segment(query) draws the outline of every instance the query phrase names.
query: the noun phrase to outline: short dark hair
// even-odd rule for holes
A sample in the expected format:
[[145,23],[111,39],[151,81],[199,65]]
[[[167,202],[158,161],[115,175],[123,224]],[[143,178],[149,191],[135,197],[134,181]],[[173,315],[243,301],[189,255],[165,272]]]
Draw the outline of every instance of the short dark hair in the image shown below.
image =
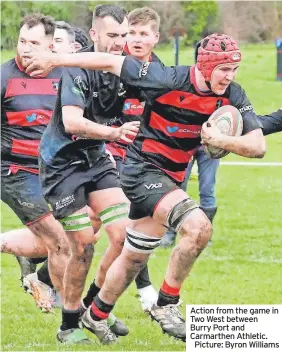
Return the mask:
[[124,8],[120,7],[116,5],[108,4],[104,4],[102,5],[98,5],[94,8],[93,15],[92,25],[94,24],[97,18],[103,18],[109,16],[113,18],[120,24],[122,23],[127,15],[127,10]]
[[73,27],[73,28],[75,35],[75,42],[77,42],[82,46],[80,47],[84,47],[88,46],[88,38],[85,31],[82,29],[77,27]]
[[20,28],[22,28],[25,24],[30,29],[40,24],[44,25],[45,35],[49,35],[53,36],[54,35],[55,27],[56,27],[54,19],[50,16],[47,16],[43,14],[39,13],[35,13],[35,14],[28,15],[24,17],[20,24]]
[[62,29],[66,31],[69,37],[70,42],[75,42],[75,34],[74,30],[67,22],[63,21],[57,21],[56,24],[56,29]]

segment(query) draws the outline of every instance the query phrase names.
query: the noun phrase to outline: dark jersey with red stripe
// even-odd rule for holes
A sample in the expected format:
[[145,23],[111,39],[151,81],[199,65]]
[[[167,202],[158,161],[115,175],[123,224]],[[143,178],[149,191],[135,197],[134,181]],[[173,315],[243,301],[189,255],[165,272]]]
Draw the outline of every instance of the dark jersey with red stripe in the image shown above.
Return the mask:
[[36,172],[38,169],[39,142],[46,127],[50,120],[55,104],[58,88],[58,84],[62,71],[60,68],[53,70],[48,76],[39,78],[33,78],[26,74],[20,64],[17,63],[16,59],[12,59],[1,66],[1,97],[2,101],[1,112],[1,147],[2,167],[8,167],[15,171],[19,168]]
[[263,133],[265,135],[273,134],[274,133],[281,132],[282,130],[282,109],[278,109],[278,110],[270,114],[261,116],[262,115],[258,115],[258,120],[262,127]]
[[[66,168],[70,163],[77,162],[86,162],[91,166],[96,160],[97,154],[104,150],[104,140],[83,138],[71,134],[65,131],[65,129],[62,118],[62,106],[77,106],[82,109],[84,118],[88,119],[97,123],[111,126],[120,117],[126,94],[126,90],[119,77],[107,72],[90,70],[73,67],[71,68],[65,68],[59,86],[58,98],[53,116],[42,138],[40,146],[40,157],[43,163],[50,166],[54,173]],[[81,49],[82,52],[90,52],[94,51],[94,46]]]
[[[126,99],[124,103],[122,113],[120,119],[116,120],[112,126],[113,127],[119,127],[123,124],[127,122],[136,121],[141,121],[144,109],[145,101],[145,96],[142,100],[142,91],[132,90],[127,92]],[[119,158],[124,159],[128,142],[122,141],[124,140],[119,140],[119,141],[107,143],[107,148],[112,154],[114,156],[121,157]],[[151,62],[157,62],[161,63],[160,59],[153,53],[152,53],[149,60]],[[125,50],[125,54],[130,54],[126,46]]]
[[166,67],[159,63],[141,62],[129,56],[124,61],[120,78],[130,85],[142,88],[146,97],[146,102],[139,132],[133,143],[128,146],[127,155],[131,158],[151,163],[160,168],[176,181],[182,182],[184,178],[187,164],[200,145],[200,136],[201,126],[218,107],[225,105],[232,105],[241,111],[243,119],[243,133],[245,134],[260,127],[252,107],[243,89],[236,83],[232,82],[223,95],[219,96],[212,92],[202,93],[196,85],[195,72],[195,66],[190,67],[186,66]]

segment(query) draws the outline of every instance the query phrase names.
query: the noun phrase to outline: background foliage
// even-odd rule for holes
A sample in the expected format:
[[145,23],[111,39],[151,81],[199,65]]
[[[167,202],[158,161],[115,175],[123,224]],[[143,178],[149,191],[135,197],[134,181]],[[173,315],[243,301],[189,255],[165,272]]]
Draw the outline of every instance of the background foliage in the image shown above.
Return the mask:
[[[242,41],[251,42],[271,41],[278,37],[282,37],[282,1],[269,1],[265,2],[255,1],[111,1],[124,7],[129,11],[138,7],[149,6],[157,10],[161,17],[161,43],[168,43],[171,39],[169,32],[171,28],[183,28],[185,32],[183,43],[185,45],[189,45],[194,43],[207,34],[216,31],[222,31]],[[108,1],[53,1],[49,2],[33,1],[2,1],[1,5],[2,19],[1,23],[2,37],[2,49],[11,49],[15,47],[17,40],[19,24],[23,16],[35,12],[41,12],[52,16],[57,20],[63,20],[68,22],[73,25],[81,27],[88,31],[91,26],[92,12],[94,7],[99,4],[108,3]]]

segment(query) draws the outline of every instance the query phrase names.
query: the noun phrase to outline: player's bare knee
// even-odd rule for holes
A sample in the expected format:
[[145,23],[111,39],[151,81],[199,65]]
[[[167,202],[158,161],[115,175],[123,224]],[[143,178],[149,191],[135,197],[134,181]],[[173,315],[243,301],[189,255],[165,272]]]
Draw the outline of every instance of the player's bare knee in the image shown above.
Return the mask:
[[190,214],[183,223],[179,231],[182,239],[191,242],[195,243],[195,248],[201,249],[205,248],[212,234],[212,225],[209,220],[201,210],[197,209]]
[[105,230],[107,233],[109,237],[109,239],[112,245],[122,248],[124,244],[126,235],[126,230],[125,225],[122,221],[120,222],[115,224],[111,224],[107,226],[105,226]]

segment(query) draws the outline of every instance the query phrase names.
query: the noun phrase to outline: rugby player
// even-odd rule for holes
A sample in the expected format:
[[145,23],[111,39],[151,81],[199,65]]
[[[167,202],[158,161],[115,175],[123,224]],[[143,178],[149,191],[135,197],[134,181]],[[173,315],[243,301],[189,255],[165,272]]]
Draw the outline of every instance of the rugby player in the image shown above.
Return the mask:
[[[27,66],[26,55],[32,51],[51,51],[52,41],[56,24],[51,17],[40,14],[35,14],[27,17],[21,22],[16,57],[1,66],[1,92],[2,104],[1,135],[2,151],[1,174],[1,198],[16,214],[19,218],[28,228],[10,232],[11,236],[15,235],[19,240],[19,233],[32,237],[34,253],[24,253],[27,243],[23,243],[12,251],[14,236],[11,243],[3,239],[1,246],[3,252],[19,255],[27,255],[35,256],[42,251],[48,252],[50,273],[53,283],[59,293],[63,298],[63,276],[68,255],[68,244],[62,227],[53,217],[48,206],[41,193],[38,172],[38,149],[40,138],[50,119],[57,95],[58,85],[62,69],[56,69],[50,74],[33,78],[28,75],[25,70]],[[29,274],[28,261],[21,257],[22,269],[22,276]]]
[[[159,39],[159,34],[160,18],[156,11],[148,7],[144,7],[135,9],[128,14],[129,28],[129,32],[127,36],[127,43],[125,49],[125,54],[129,54],[137,58],[141,61],[159,61],[158,57],[152,52],[153,47],[155,46]],[[146,312],[151,308],[152,304],[156,302],[157,298],[157,294],[150,281],[147,264],[137,276],[135,281],[140,297],[142,309]],[[119,127],[122,123],[141,119],[144,108],[144,103],[136,98],[135,96],[129,97],[127,93],[127,98],[125,101],[123,108],[122,116],[114,122],[112,126]],[[121,163],[125,156],[128,143],[121,140],[122,141],[108,142],[106,146],[113,156],[115,160],[118,171],[120,171]],[[95,283],[92,283],[93,289],[89,290],[88,294],[84,299],[87,308],[90,305],[93,299],[98,292],[95,288]]]
[[74,29],[67,23],[63,21],[57,21],[56,24],[52,46],[52,51],[56,53],[72,53],[78,50],[77,48],[76,50],[75,43],[76,37]]
[[[177,307],[181,287],[197,258],[208,243],[212,230],[211,224],[205,214],[193,200],[179,187],[184,178],[188,161],[202,143],[221,148],[245,157],[262,158],[266,152],[265,140],[251,104],[241,86],[233,82],[241,60],[241,53],[235,41],[227,35],[213,34],[202,40],[196,65],[192,66],[165,67],[157,62],[141,62],[131,57],[121,57],[99,53],[87,53],[81,55],[34,55],[29,69],[35,73],[48,71],[57,66],[63,65],[105,70],[121,77],[122,81],[130,86],[141,88],[146,97],[145,109],[139,132],[133,143],[128,146],[126,158],[121,169],[121,180],[123,189],[130,202],[130,218],[133,220],[127,228],[127,237],[122,252],[109,269],[103,286],[90,307],[84,314],[83,319],[94,324],[106,318],[119,297],[147,261],[153,249],[158,246],[166,228],[172,228],[180,233],[180,241],[173,251],[157,303],[151,310],[151,315],[160,325],[164,332],[182,340],[186,340],[185,321]],[[208,118],[217,108],[219,100],[224,105],[232,105],[239,109],[243,118],[243,135],[239,137],[226,136],[212,123],[209,128],[206,122]]]
[[[128,223],[128,201],[121,189],[118,173],[105,150],[103,141],[121,139],[130,142],[129,136],[135,136],[140,122],[128,122],[117,128],[109,127],[118,112],[122,110],[126,91],[119,78],[107,72],[85,70],[73,68],[64,71],[60,83],[58,97],[52,120],[48,126],[41,140],[40,149],[40,173],[42,188],[45,198],[52,205],[54,215],[63,225],[71,247],[71,256],[66,269],[64,279],[65,288],[64,306],[62,313],[62,324],[57,335],[58,340],[63,343],[85,343],[90,342],[78,325],[80,310],[80,299],[93,254],[92,240],[93,232],[87,210],[87,204],[101,219],[111,242],[107,250],[108,256],[103,257],[100,266],[100,279],[101,281],[112,261],[121,253],[126,233],[125,228]],[[126,11],[114,5],[102,5],[95,8],[93,18],[93,27],[89,34],[96,45],[82,51],[103,51],[120,55],[124,47],[128,30],[128,22],[126,16]],[[115,341],[116,337],[110,330],[105,321],[96,324],[93,328],[102,343],[110,343]],[[102,34],[95,29],[100,26],[105,28]],[[99,35],[103,35],[105,40],[99,40]]]

